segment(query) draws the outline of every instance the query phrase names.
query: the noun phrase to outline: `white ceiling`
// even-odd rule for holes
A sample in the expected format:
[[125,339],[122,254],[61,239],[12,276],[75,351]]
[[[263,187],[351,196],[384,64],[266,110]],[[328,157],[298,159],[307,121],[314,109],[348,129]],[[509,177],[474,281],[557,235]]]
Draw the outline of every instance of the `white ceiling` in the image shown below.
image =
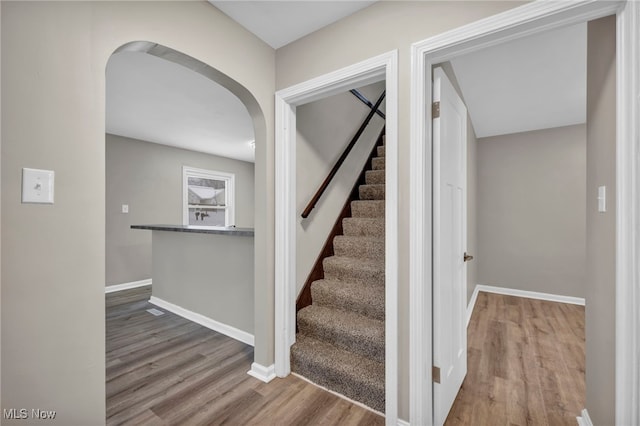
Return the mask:
[[275,49],[279,48],[317,30],[341,19],[376,2],[375,1],[266,1],[209,0],[210,3]]
[[152,55],[136,52],[123,52],[112,55],[108,63],[106,74],[106,132],[118,135],[250,162],[254,162],[254,150],[250,144],[254,140],[253,123],[245,107],[238,98],[229,91],[211,80],[187,68]]
[[[250,144],[254,139],[252,120],[243,104],[228,90],[199,74],[172,62],[139,52],[120,52],[112,56],[107,67],[107,83],[106,132],[113,134],[246,161],[254,162],[254,150]],[[376,1],[211,1],[214,5],[274,48],[278,48],[366,7]]]
[[586,23],[570,27],[542,33],[468,54],[451,60],[452,65],[459,84],[477,136],[484,137],[586,123]]
[[[571,27],[547,32],[489,48],[453,59],[451,63],[462,91],[477,137],[484,137],[584,123],[586,119],[586,23]],[[109,133],[246,161],[254,161],[254,151],[250,144],[254,139],[252,121],[244,105],[229,91],[205,77],[182,66],[151,55],[137,52],[120,52],[112,56],[107,67],[107,90],[106,129]],[[279,47],[375,2],[324,2],[210,1],[274,47]]]

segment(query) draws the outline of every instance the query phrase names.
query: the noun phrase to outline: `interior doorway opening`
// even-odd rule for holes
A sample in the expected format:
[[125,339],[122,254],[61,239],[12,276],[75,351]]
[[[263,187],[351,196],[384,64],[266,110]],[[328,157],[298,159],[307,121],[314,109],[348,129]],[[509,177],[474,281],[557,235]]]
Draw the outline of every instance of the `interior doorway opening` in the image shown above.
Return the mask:
[[[468,175],[461,179],[469,191],[462,197],[465,221],[459,233],[464,245],[455,251],[453,264],[461,268],[466,281],[460,286],[463,307],[454,320],[438,317],[438,288],[450,286],[436,274],[434,278],[434,354],[439,355],[444,342],[438,338],[444,325],[463,324],[459,331],[468,335],[468,368],[463,385],[458,381],[444,407],[436,405],[436,424],[449,423],[466,417],[484,388],[495,397],[495,403],[488,407],[492,419],[507,415],[526,420],[532,406],[541,405],[549,423],[573,422],[585,405],[585,329],[584,302],[587,291],[587,123],[587,23],[581,23],[522,38],[452,58],[445,63],[434,66],[434,86],[439,72],[468,110],[457,121],[470,127],[460,137],[463,155],[454,165],[444,149],[454,146],[455,135],[438,136],[438,129],[451,119],[446,103],[441,102],[439,118],[434,119],[434,178],[456,172]],[[443,203],[452,197],[439,197],[437,178],[434,184],[434,239],[447,228],[436,225]],[[439,402],[448,380],[441,374],[440,383],[434,385],[434,396]],[[519,363],[528,356],[540,360],[545,369],[539,371],[535,362]],[[439,245],[435,244],[434,259],[445,257]],[[544,381],[548,373],[557,378],[552,384]],[[445,97],[444,89],[436,90],[433,97]],[[523,399],[522,395],[543,395],[539,398]],[[441,358],[434,358],[435,365],[447,364]],[[551,96],[555,101],[552,106],[546,102]],[[502,397],[510,394],[509,405]],[[557,401],[564,409],[555,409]],[[546,382],[544,392],[538,387]],[[547,395],[556,395],[551,402]]]
[[295,340],[296,274],[295,262],[296,256],[296,229],[297,217],[295,196],[296,190],[296,106],[356,87],[382,80],[386,80],[386,186],[385,209],[385,414],[388,425],[397,422],[398,405],[397,385],[398,353],[397,328],[398,324],[398,293],[397,284],[398,268],[397,235],[398,223],[397,200],[398,193],[397,146],[397,80],[397,52],[393,51],[311,80],[276,92],[276,188],[276,211],[275,340],[275,371],[278,376],[284,377],[290,374],[290,349]]
[[[425,172],[431,163],[431,126],[432,110],[430,101],[432,94],[429,78],[431,66],[461,54],[541,31],[587,21],[616,13],[619,25],[617,31],[618,48],[623,48],[618,52],[617,65],[628,64],[638,29],[634,24],[638,11],[631,1],[622,5],[582,5],[576,8],[557,7],[523,6],[517,9],[517,13],[505,13],[495,19],[488,19],[415,44],[413,52],[415,76],[412,87],[415,120],[412,125],[412,193],[417,195],[411,217],[412,252],[411,297],[413,303],[411,315],[412,337],[411,363],[412,377],[427,377],[426,381],[418,379],[412,381],[411,421],[420,423],[433,421],[433,405],[424,401],[433,401],[433,382],[427,372],[433,365],[431,354],[432,349],[431,292],[427,291],[431,286],[432,264],[420,264],[421,259],[431,259],[432,253],[428,243],[432,238],[430,230],[424,228],[424,223],[431,223],[431,181]],[[630,114],[637,108],[622,88],[629,90],[633,94],[639,78],[637,64],[622,72],[618,67],[617,108],[619,119],[617,123],[617,162],[626,166],[617,168],[617,182],[633,186],[633,171],[639,166],[635,160],[625,160],[619,153],[635,152],[634,142],[619,135],[637,135]],[[616,318],[629,318],[639,301],[620,298],[622,294],[629,295],[635,278],[631,278],[632,255],[639,241],[632,241],[620,231],[637,227],[637,220],[619,210],[617,211]],[[625,355],[620,357],[617,349],[615,359],[617,372],[626,371],[633,374],[633,384],[619,376],[616,382],[616,419],[628,419],[637,414],[632,401],[639,385],[636,370],[630,358],[635,344],[626,341],[630,336],[629,329],[640,326],[635,322],[631,327],[618,327],[616,345]],[[619,187],[617,204],[633,205],[638,193],[623,192]]]
[[[253,95],[240,84],[209,65],[173,49],[150,42],[131,42],[113,52],[107,67],[106,204],[107,340],[107,415],[118,416],[135,412],[134,407],[124,409],[116,396],[126,392],[121,375],[124,366],[139,380],[152,380],[154,376],[141,365],[122,361],[139,356],[158,356],[140,352],[140,342],[158,347],[157,354],[167,353],[162,369],[181,368],[183,361],[169,350],[163,353],[162,339],[169,341],[193,340],[197,344],[216,336],[228,343],[237,361],[247,361],[243,373],[250,369],[254,357],[255,291],[254,268],[255,260],[254,236],[255,204],[261,199],[253,188],[257,186],[254,165],[256,149],[263,152],[267,134],[264,117]],[[160,327],[148,335],[144,333],[153,323]],[[141,338],[132,340],[137,328]]]

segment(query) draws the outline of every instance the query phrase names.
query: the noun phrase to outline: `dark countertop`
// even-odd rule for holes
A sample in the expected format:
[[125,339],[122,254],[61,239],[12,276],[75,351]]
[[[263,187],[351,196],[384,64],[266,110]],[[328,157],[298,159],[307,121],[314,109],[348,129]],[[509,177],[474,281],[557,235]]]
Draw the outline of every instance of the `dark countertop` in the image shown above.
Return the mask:
[[242,236],[254,236],[254,228],[217,227],[208,227],[184,225],[174,225],[158,224],[156,225],[131,225],[132,229],[178,232],[214,234],[229,235]]

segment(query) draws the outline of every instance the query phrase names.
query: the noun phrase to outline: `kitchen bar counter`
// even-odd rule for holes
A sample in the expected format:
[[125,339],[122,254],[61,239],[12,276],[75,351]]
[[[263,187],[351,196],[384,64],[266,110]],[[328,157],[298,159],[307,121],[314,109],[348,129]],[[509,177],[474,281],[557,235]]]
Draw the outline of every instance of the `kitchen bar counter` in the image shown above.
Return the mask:
[[217,228],[176,225],[132,225],[133,229],[152,231],[152,292],[151,303],[253,346],[254,311],[254,230],[249,228]]
[[131,225],[132,229],[160,231],[180,232],[227,235],[244,236],[254,236],[254,228],[220,227],[210,227],[186,225],[176,225],[158,224],[156,225]]

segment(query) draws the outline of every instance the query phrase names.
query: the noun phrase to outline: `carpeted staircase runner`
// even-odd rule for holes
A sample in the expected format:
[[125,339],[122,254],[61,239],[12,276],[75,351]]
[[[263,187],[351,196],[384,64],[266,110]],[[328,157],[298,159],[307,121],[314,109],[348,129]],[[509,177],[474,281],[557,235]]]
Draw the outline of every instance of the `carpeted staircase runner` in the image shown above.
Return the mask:
[[311,283],[312,304],[298,311],[298,334],[291,350],[292,370],[318,384],[384,413],[385,399],[385,373],[384,369],[385,351],[384,323],[385,315],[385,275],[384,266],[385,244],[385,214],[384,210],[385,186],[385,145],[377,147],[377,153],[365,174],[365,184],[359,186],[359,199],[351,202],[351,216],[343,220],[343,235],[336,236],[333,241],[334,255],[323,260],[324,279]]

